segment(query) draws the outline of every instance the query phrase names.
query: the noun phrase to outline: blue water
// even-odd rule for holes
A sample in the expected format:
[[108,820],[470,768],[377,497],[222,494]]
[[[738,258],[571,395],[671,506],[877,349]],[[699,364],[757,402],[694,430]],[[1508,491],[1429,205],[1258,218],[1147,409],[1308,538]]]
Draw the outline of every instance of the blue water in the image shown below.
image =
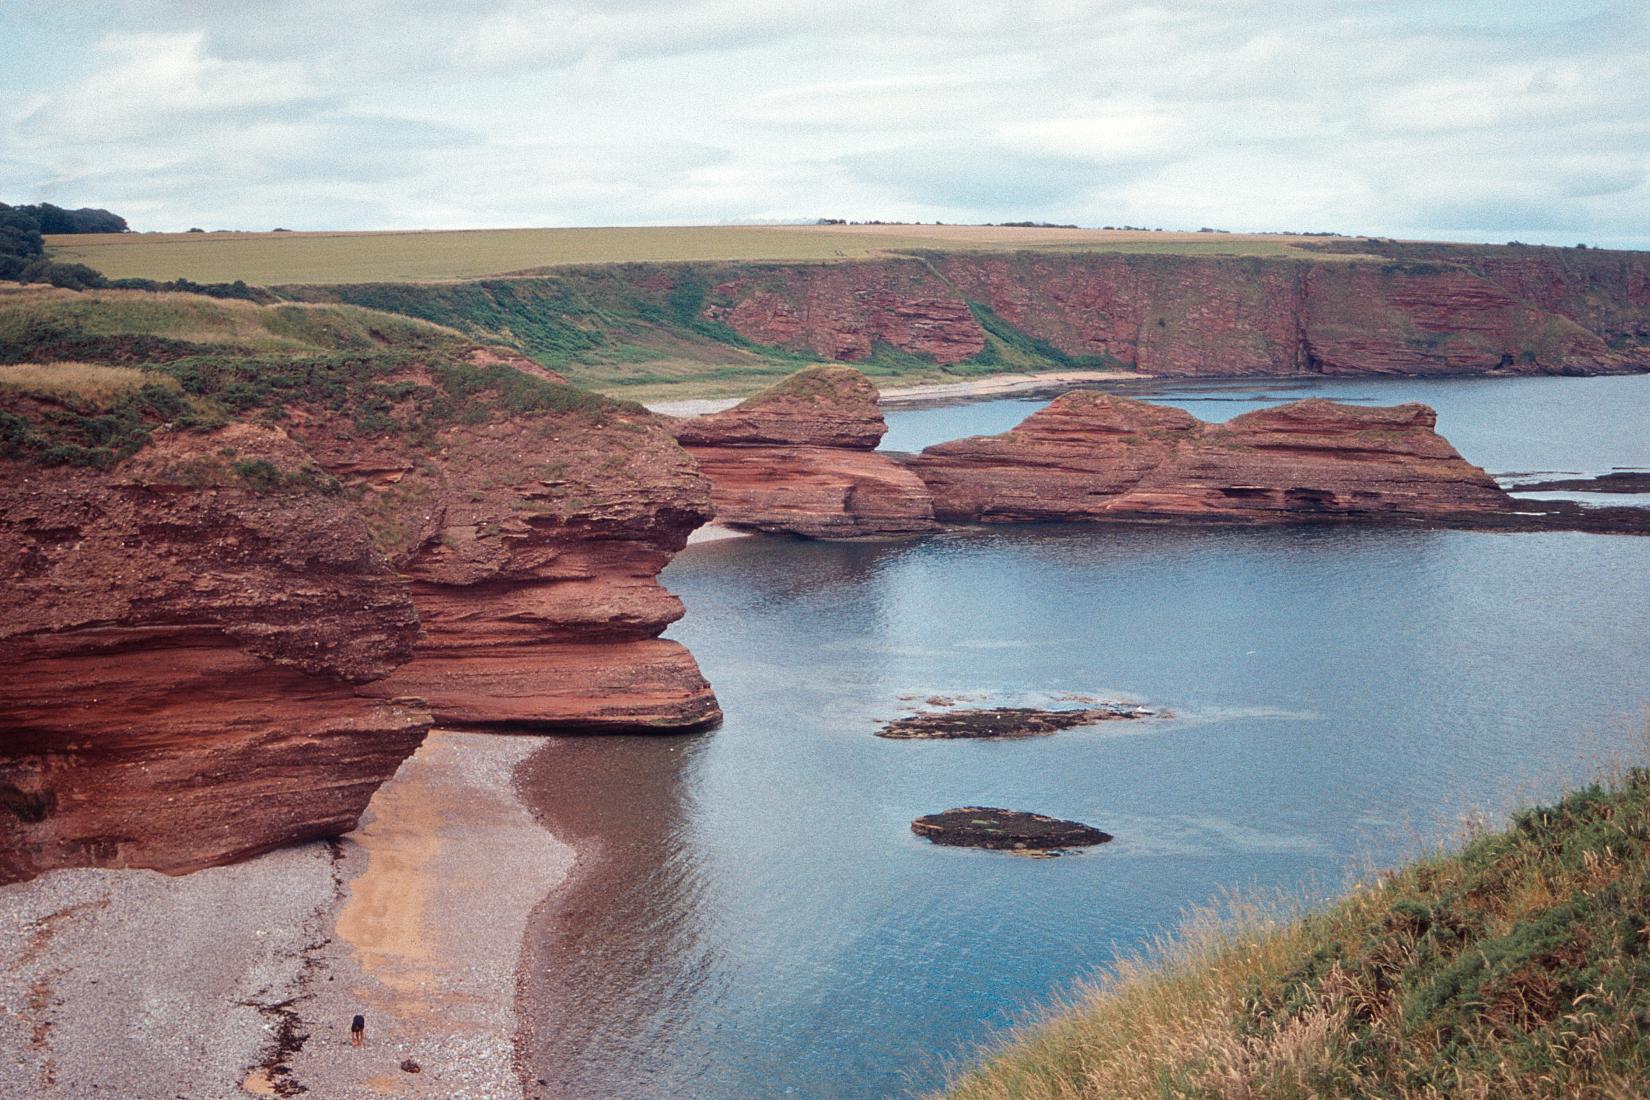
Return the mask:
[[[664,575],[689,612],[670,633],[692,649],[728,714],[721,730],[694,738],[564,740],[536,761],[528,784],[552,824],[591,854],[567,890],[538,915],[527,980],[530,1067],[551,1095],[650,1097],[882,1097],[937,1085],[947,1062],[1222,891],[1278,888],[1325,898],[1358,866],[1391,861],[1457,831],[1464,813],[1550,795],[1638,743],[1650,697],[1650,538],[1369,529],[1230,530],[1002,528],[955,531],[913,544],[849,545],[752,538],[690,547]],[[1335,382],[1315,392],[1383,401],[1427,399],[1464,453],[1497,472],[1649,465],[1650,378],[1476,382]],[[1056,701],[1061,693],[1099,694],[1173,708],[1176,721],[1109,725],[1017,742],[894,742],[871,734],[933,693],[996,702]],[[1116,834],[1115,842],[1078,857],[1041,861],[931,846],[909,833],[912,817],[964,804],[1000,805],[1077,818]],[[894,414],[889,442],[905,448],[1017,422],[1038,403],[1005,401]],[[1274,385],[1169,394],[1209,420],[1257,406],[1206,397],[1285,393]]]

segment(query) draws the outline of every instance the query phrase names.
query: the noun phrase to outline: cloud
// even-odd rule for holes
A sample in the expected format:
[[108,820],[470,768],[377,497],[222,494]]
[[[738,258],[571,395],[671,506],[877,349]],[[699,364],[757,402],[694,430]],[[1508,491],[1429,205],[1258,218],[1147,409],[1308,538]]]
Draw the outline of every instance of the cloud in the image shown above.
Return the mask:
[[23,129],[48,132],[58,140],[98,141],[113,140],[131,141],[159,136],[196,118],[234,112],[246,116],[256,112],[283,109],[324,98],[308,81],[301,65],[293,62],[228,61],[205,52],[203,32],[172,34],[136,33],[107,35],[94,46],[103,66],[70,88],[38,99],[36,108],[20,120]]
[[891,191],[896,197],[926,210],[948,211],[953,216],[984,216],[990,220],[1043,218],[1070,208],[1074,200],[1097,183],[1103,171],[1094,161],[1077,157],[1020,153],[999,144],[968,141],[963,143],[919,144],[841,157],[835,162],[863,185]]
[[400,0],[275,0],[249,12],[200,0],[86,0],[73,6],[18,0],[0,20],[36,54],[0,79],[0,198],[68,201],[132,210],[143,228],[288,222],[324,226],[652,223],[830,215],[952,221],[1021,218],[1241,229],[1307,227],[1353,231],[1650,244],[1642,219],[1650,161],[1650,123],[1641,104],[1650,79],[1650,7],[1628,1],[1555,6],[1527,0],[1343,0],[1181,0],[1175,4],[1070,0],[804,4],[796,0],[558,0],[455,0],[440,6]]
[[[812,33],[822,13],[818,6],[778,0],[628,0],[602,3],[511,4],[472,23],[453,42],[449,54],[462,65],[498,67],[571,65],[592,52],[611,58],[655,57],[744,48]],[[829,18],[849,16],[857,4],[851,1],[833,6]]]

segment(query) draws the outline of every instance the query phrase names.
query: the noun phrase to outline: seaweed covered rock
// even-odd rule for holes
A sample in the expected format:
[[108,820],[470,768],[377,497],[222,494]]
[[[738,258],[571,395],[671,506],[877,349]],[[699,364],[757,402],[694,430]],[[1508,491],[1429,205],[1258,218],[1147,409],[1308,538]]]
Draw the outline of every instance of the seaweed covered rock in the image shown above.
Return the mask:
[[970,708],[921,712],[886,723],[877,733],[879,737],[897,740],[981,739],[1015,739],[1046,736],[1068,729],[1114,720],[1129,720],[1158,716],[1159,712],[1135,705],[1117,703],[1079,709],[1051,710],[1018,707]]
[[1028,812],[989,807],[961,807],[917,818],[912,823],[912,832],[937,844],[1009,851],[1046,853],[1067,849],[1089,847],[1109,842],[1114,837],[1098,829],[1081,823]]

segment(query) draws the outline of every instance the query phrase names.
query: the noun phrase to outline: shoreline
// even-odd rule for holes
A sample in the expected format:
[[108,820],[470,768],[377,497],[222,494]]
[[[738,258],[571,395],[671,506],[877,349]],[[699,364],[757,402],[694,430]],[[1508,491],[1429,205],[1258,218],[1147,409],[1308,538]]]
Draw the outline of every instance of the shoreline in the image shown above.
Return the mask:
[[[879,404],[885,407],[911,406],[982,400],[1006,396],[1030,395],[1088,383],[1154,380],[1154,376],[1133,371],[1084,370],[1023,374],[1004,374],[959,381],[879,389]],[[681,418],[703,415],[724,411],[740,404],[746,398],[702,398],[646,402],[643,407],[660,415]]]
[[[549,738],[436,730],[374,796],[358,828],[341,838],[282,849],[247,861],[174,878],[153,871],[64,869],[0,889],[0,1045],[8,1054],[3,1076],[40,1098],[108,1095],[310,1096],[358,1100],[390,1096],[517,1097],[515,978],[529,915],[570,874],[577,854],[534,819],[516,794],[513,772]],[[366,1045],[351,1047],[348,1025],[356,1012],[366,1015]]]
[[1078,370],[1027,374],[1004,374],[963,381],[890,388],[880,392],[879,404],[885,407],[964,402],[1010,396],[1026,396],[1090,383],[1153,380],[1155,376],[1133,371]]

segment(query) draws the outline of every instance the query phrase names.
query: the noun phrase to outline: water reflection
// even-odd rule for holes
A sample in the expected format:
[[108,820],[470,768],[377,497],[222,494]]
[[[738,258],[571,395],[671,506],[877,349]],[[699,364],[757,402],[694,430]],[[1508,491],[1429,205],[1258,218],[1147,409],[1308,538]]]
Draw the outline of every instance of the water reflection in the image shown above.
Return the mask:
[[645,1095],[659,1052],[670,1051],[670,1080],[684,1083],[683,1044],[728,984],[715,944],[702,936],[706,870],[688,838],[688,788],[683,779],[706,740],[698,736],[557,739],[523,766],[516,777],[524,796],[543,817],[546,828],[578,849],[579,861],[569,881],[532,915],[525,943],[518,1003],[529,1083],[543,1082],[530,1095],[573,1098]]

